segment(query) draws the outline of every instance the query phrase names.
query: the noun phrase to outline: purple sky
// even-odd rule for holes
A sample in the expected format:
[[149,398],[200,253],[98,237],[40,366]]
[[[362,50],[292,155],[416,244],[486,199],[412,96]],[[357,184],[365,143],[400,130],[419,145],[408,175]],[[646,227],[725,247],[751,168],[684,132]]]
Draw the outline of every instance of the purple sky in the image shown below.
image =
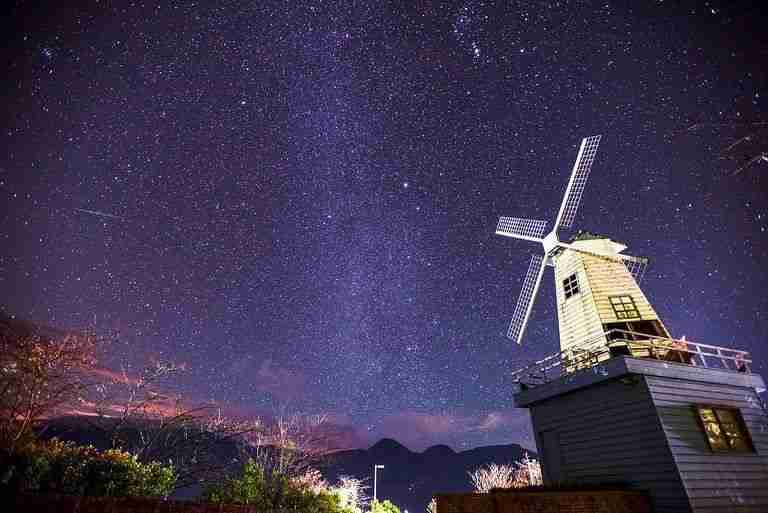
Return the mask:
[[416,450],[440,442],[459,448],[516,441],[531,446],[525,415],[512,409],[510,371],[558,349],[552,277],[547,275],[522,348],[503,337],[531,254],[541,248],[493,235],[498,215],[553,219],[582,136],[604,135],[575,225],[627,243],[630,253],[652,258],[643,288],[675,337],[754,351],[756,371],[765,373],[768,239],[768,165],[758,161],[735,177],[728,174],[768,140],[764,127],[728,161],[717,158],[729,144],[753,132],[741,126],[685,130],[693,124],[766,121],[766,19],[748,2],[485,2],[258,2],[142,3],[82,3],[80,8],[6,7],[0,171],[0,307],[13,315],[64,327],[91,327],[114,340],[105,366],[139,368],[155,357],[186,363],[190,369],[177,385],[191,401],[215,400],[238,412],[325,412],[360,446],[387,435]]

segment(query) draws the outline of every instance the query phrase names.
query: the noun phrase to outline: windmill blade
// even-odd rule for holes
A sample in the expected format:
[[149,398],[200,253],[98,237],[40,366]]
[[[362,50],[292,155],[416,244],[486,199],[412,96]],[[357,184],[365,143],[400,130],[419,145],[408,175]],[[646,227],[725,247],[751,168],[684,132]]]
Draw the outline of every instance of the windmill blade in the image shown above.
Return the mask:
[[582,196],[601,137],[601,135],[588,137],[583,139],[564,196],[555,224],[555,230],[561,226],[569,228],[572,224]]
[[533,255],[519,296],[517,302],[515,310],[507,332],[507,337],[521,344],[527,323],[530,316],[537,292],[541,282],[545,268],[545,255]]
[[530,241],[541,242],[547,222],[546,221],[511,217],[500,217],[496,230],[496,234]]

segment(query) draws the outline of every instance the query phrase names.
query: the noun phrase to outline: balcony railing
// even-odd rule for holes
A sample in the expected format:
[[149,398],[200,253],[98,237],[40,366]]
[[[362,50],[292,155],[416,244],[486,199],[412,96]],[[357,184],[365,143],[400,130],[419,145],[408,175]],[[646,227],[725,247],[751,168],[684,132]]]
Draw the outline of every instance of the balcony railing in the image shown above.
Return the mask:
[[514,372],[512,376],[515,381],[533,387],[544,384],[576,371],[594,366],[612,357],[621,355],[667,361],[688,365],[746,373],[750,374],[752,361],[749,352],[717,346],[697,343],[683,339],[675,339],[622,330],[614,329],[567,350],[546,357]]

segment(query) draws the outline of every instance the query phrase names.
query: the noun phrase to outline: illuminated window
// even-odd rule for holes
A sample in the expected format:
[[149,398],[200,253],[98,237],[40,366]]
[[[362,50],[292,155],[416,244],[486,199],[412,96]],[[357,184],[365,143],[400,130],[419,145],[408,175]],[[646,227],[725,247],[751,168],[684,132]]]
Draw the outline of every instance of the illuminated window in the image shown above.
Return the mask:
[[631,296],[625,295],[627,296],[616,296],[608,297],[617,319],[633,319],[640,318],[639,312]]
[[579,287],[576,274],[574,273],[563,280],[563,285],[565,296],[565,300],[579,293]]
[[752,444],[740,413],[738,409],[704,406],[697,406],[696,409],[699,420],[704,430],[711,450],[718,452],[725,451],[750,452],[754,450]]

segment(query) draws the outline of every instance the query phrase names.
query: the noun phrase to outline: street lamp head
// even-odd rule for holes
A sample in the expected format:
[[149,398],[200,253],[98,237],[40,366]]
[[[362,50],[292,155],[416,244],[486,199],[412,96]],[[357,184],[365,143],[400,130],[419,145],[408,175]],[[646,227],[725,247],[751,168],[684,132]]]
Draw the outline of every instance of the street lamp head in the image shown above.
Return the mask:
[[375,465],[375,468],[378,469],[383,469],[384,467],[384,465],[377,465],[379,464]]

